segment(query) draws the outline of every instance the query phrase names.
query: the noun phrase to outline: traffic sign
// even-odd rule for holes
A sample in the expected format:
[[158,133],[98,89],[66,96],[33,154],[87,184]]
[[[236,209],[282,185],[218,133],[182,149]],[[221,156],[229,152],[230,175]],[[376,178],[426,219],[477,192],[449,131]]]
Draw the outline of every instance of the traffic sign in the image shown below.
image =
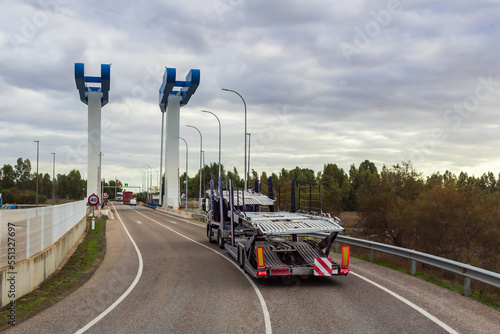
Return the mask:
[[107,196],[109,196],[107,192],[104,192],[103,194],[103,198],[105,198],[105,199],[109,197]]
[[182,192],[180,197],[181,199],[185,199],[186,197],[186,193],[184,192]]
[[88,197],[88,202],[90,206],[94,206],[98,205],[99,201],[99,197],[97,195],[93,194]]

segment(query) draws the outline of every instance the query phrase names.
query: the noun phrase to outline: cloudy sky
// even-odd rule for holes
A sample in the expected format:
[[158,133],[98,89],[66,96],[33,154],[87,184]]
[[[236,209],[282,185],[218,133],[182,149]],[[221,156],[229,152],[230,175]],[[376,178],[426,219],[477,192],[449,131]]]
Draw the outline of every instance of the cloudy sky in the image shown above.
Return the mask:
[[[499,142],[500,102],[500,7],[499,1],[380,1],[290,0],[92,1],[51,0],[21,1],[0,0],[0,164],[14,164],[19,156],[36,162],[36,140],[40,140],[40,172],[52,172],[52,152],[56,153],[56,173],[67,173],[74,167],[87,175],[87,106],[80,101],[74,78],[74,62],[85,62],[86,75],[100,75],[100,64],[111,63],[111,86],[109,103],[102,109],[103,176],[107,179],[117,177],[125,183],[141,185],[142,177],[140,170],[146,164],[152,166],[155,183],[160,157],[161,114],[158,105],[158,92],[165,67],[177,68],[177,80],[183,80],[190,69],[201,69],[201,84],[188,105],[181,109],[180,135],[188,141],[190,174],[194,175],[199,163],[199,134],[185,125],[194,125],[202,131],[206,162],[218,160],[218,125],[215,117],[199,112],[203,108],[218,114],[222,124],[222,163],[243,173],[244,108],[240,97],[221,88],[235,89],[245,98],[248,108],[248,130],[251,134],[251,168],[269,173],[298,166],[320,171],[325,163],[336,163],[346,170],[368,158],[380,167],[410,160],[418,170],[427,174],[448,170],[479,175],[487,171],[500,172]],[[185,150],[181,142],[180,154],[181,174],[185,167]]]

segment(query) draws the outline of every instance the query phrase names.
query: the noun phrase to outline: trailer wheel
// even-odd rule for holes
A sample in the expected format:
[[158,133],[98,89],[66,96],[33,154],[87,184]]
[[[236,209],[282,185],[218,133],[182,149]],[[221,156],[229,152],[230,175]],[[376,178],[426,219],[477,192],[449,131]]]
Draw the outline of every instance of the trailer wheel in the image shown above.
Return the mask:
[[215,241],[215,240],[212,236],[212,229],[210,225],[208,223],[207,228],[207,236],[210,243],[214,243]]
[[217,231],[217,239],[219,248],[224,249],[224,244],[225,242],[223,238],[222,237],[222,232],[220,228]]
[[245,258],[244,251],[243,247],[239,247],[238,250],[239,250],[238,254],[239,252],[238,260],[240,268],[242,268],[243,269],[245,265]]

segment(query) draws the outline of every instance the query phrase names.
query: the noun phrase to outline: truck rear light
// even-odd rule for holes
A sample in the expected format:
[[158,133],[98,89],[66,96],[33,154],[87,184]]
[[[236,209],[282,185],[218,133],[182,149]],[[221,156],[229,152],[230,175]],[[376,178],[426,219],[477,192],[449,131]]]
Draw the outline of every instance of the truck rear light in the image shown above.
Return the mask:
[[349,261],[350,251],[349,246],[342,246],[342,266],[344,267],[348,267],[349,265]]
[[340,274],[348,274],[350,271],[348,268],[340,268]]
[[274,268],[270,270],[270,275],[290,275],[290,270],[287,268]]
[[262,247],[256,247],[257,263],[257,268],[260,269],[265,268],[264,251],[264,247],[260,246]]
[[255,273],[259,276],[267,276],[267,271],[265,270],[260,270]]

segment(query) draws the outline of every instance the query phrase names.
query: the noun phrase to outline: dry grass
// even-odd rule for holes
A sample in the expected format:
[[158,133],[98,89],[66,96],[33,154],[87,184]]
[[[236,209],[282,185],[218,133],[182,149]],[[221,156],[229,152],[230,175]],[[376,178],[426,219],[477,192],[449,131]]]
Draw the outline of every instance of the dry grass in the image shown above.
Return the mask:
[[349,228],[353,228],[357,227],[358,223],[360,220],[360,215],[358,212],[352,211],[346,211],[342,213],[338,216],[341,220],[342,224],[342,226]]

